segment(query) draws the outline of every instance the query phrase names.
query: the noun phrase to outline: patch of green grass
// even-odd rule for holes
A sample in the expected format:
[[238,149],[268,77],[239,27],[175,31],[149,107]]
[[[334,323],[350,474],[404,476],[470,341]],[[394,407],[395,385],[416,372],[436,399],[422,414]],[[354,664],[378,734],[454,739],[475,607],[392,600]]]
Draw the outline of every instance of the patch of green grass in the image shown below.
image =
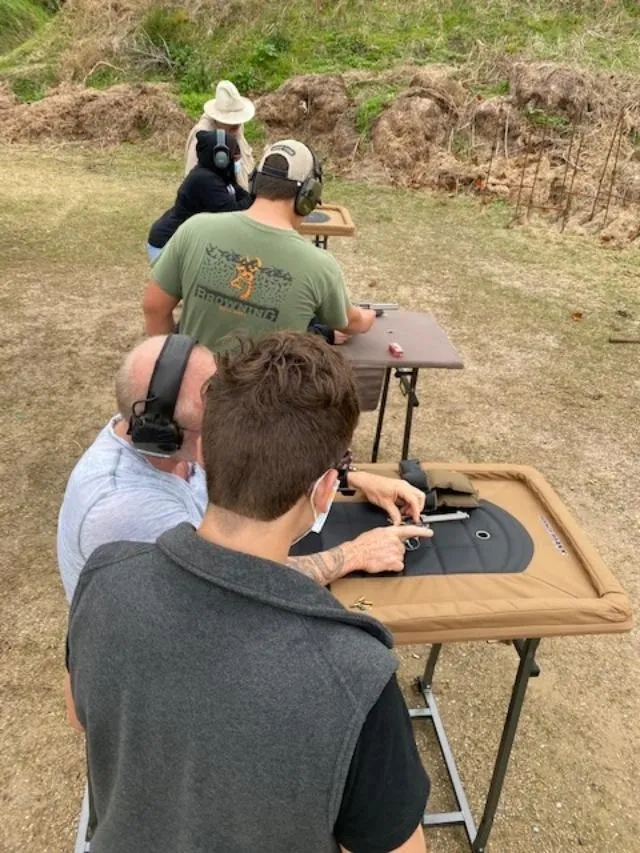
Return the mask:
[[15,76],[11,82],[11,88],[16,97],[23,102],[33,102],[42,99],[46,94],[50,81],[42,78],[26,77]]
[[126,81],[127,77],[126,72],[115,67],[107,66],[100,66],[84,80],[86,86],[97,89],[105,89],[122,82]]
[[0,0],[0,54],[6,53],[26,40],[46,22],[49,16],[41,4],[29,0]]
[[[252,92],[273,90],[294,73],[292,61],[291,39],[280,31],[274,30],[250,42],[244,56],[236,57],[236,61],[230,60],[218,66],[220,72],[216,74],[216,64],[215,60],[212,69],[214,78],[225,78],[233,81],[240,91]],[[212,51],[217,49],[212,44]]]
[[453,134],[451,140],[451,151],[458,159],[468,159],[472,152],[471,140],[470,139],[469,134],[462,130],[456,130]]
[[508,80],[500,80],[495,82],[484,84],[471,84],[469,87],[473,93],[483,99],[487,99],[499,96],[509,94],[510,85]]
[[555,114],[541,108],[534,108],[530,107],[525,110],[525,115],[530,124],[537,127],[550,129],[560,133],[568,132],[571,128],[571,123],[569,119],[563,116]]
[[203,108],[205,102],[213,97],[212,91],[206,92],[184,92],[179,94],[179,103],[189,117],[196,121],[201,117]]
[[64,4],[65,0],[32,0],[35,4],[43,9],[47,12],[52,14],[58,12]]
[[151,9],[142,20],[140,26],[144,31],[153,45],[159,47],[189,44],[197,36],[193,24],[187,12],[181,8],[177,9],[159,6]]
[[244,125],[244,135],[249,144],[258,148],[265,145],[267,139],[266,126],[258,119],[255,118]]
[[356,109],[355,120],[356,130],[367,138],[371,136],[371,130],[375,122],[382,113],[386,107],[393,99],[398,91],[396,87],[385,87],[384,91],[378,93],[367,98],[360,103]]

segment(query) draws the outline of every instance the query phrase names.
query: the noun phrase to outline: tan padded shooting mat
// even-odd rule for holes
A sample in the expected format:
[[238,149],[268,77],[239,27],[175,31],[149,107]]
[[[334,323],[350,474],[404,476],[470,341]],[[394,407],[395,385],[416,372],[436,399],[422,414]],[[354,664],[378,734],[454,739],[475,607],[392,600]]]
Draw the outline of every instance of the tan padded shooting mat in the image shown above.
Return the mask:
[[[362,597],[373,603],[366,613],[386,624],[398,644],[494,639],[509,639],[628,631],[632,625],[631,609],[626,594],[562,502],[541,474],[527,466],[488,464],[446,464],[422,462],[422,467],[457,470],[470,476],[481,497],[502,507],[521,522],[534,540],[534,556],[526,570],[516,574],[461,574],[442,576],[345,578],[332,585],[332,593],[348,608]],[[358,464],[358,469],[398,478],[397,464]],[[340,500],[358,500],[358,495]]]
[[310,236],[353,236],[355,232],[355,226],[347,208],[338,205],[324,204],[302,220],[298,228],[299,234]]

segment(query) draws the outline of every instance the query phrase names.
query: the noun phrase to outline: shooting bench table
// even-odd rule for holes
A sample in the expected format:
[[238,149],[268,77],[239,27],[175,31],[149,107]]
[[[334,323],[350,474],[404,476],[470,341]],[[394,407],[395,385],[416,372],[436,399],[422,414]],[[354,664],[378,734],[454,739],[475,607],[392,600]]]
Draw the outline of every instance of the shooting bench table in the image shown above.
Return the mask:
[[[409,711],[415,722],[426,719],[432,723],[457,804],[456,811],[423,815],[424,826],[463,826],[472,853],[485,852],[501,792],[529,679],[540,674],[534,657],[542,637],[627,632],[633,626],[630,605],[625,593],[547,481],[535,469],[517,465],[421,463],[424,468],[455,470],[469,475],[482,500],[464,521],[433,522],[434,538],[423,541],[418,551],[407,552],[404,574],[388,576],[353,574],[333,584],[331,590],[346,608],[358,608],[385,624],[399,644],[431,644],[419,686],[425,705]],[[443,642],[502,640],[513,642],[519,661],[481,820],[476,827],[433,692],[434,675]],[[292,553],[307,553],[331,547],[385,521],[383,512],[366,504],[357,496],[339,496],[320,535],[310,534],[292,549]],[[365,463],[359,469],[398,478],[397,465]]]
[[[420,404],[416,389],[420,369],[462,369],[465,365],[446,334],[431,313],[399,310],[391,310],[377,318],[372,328],[365,334],[353,336],[341,347],[341,351],[352,361],[357,376],[365,370],[382,377],[381,396],[378,389],[379,403],[379,412],[372,450],[371,462],[377,461],[386,410],[390,380],[393,374],[399,381],[401,391],[406,398],[405,421],[402,448],[402,459],[408,459],[410,444],[414,409]],[[391,342],[397,342],[404,348],[403,358],[393,357],[388,348]],[[365,407],[375,409],[375,405]]]
[[350,237],[355,235],[355,226],[347,208],[337,205],[323,204],[302,220],[298,230],[302,236],[312,236],[315,245],[324,249],[328,249],[328,240],[330,236],[341,236]]

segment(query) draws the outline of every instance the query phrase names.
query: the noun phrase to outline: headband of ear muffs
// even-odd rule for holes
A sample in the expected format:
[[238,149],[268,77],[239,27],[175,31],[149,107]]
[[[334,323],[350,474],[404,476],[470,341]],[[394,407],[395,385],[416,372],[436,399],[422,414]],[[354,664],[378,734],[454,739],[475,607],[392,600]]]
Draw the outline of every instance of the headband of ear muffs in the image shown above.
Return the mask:
[[183,430],[174,417],[176,404],[191,352],[196,343],[195,339],[182,334],[169,334],[155,364],[149,385],[146,398],[135,402],[132,407],[127,434],[131,436],[132,444],[139,451],[152,456],[167,457],[175,453],[181,448],[183,441]]
[[302,217],[308,216],[321,202],[322,196],[322,166],[311,146],[305,146],[311,154],[313,163],[311,172],[302,182],[293,180],[288,177],[288,172],[284,173],[280,170],[264,165],[259,172],[256,166],[249,177],[249,191],[255,198],[257,187],[257,179],[260,174],[287,182],[297,183],[298,189],[294,201],[295,212]]
[[229,166],[231,162],[231,153],[227,144],[225,131],[218,128],[215,132],[216,134],[216,142],[213,153],[213,163],[216,168],[222,171],[226,170]]

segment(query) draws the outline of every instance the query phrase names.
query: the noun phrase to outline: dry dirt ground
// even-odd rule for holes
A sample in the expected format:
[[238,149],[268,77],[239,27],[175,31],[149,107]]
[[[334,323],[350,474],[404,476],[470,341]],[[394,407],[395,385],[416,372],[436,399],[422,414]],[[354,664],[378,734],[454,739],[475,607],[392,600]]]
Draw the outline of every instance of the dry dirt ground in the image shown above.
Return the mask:
[[[130,148],[111,154],[73,148],[54,150],[0,148],[0,270],[3,331],[0,342],[3,403],[1,415],[2,452],[0,674],[0,851],[69,851],[83,782],[83,745],[64,723],[61,685],[66,608],[54,558],[56,516],[65,481],[74,463],[113,410],[112,377],[120,356],[141,334],[140,297],[147,272],[144,247],[147,224],[173,199],[179,167]],[[503,460],[531,464],[544,472],[587,530],[637,606],[640,596],[638,575],[640,346],[607,344],[611,331],[639,334],[640,301],[638,253],[605,251],[589,240],[532,228],[505,229],[510,213],[501,206],[335,182],[327,195],[349,206],[359,229],[356,239],[332,242],[354,296],[432,309],[465,358],[465,371],[423,375],[412,451],[424,460]],[[638,634],[543,641],[539,655],[543,677],[532,681],[490,847],[491,853],[637,853],[640,849],[638,802],[640,741]],[[480,643],[445,647],[437,684],[441,706],[474,808],[481,804],[516,662],[510,647]],[[399,458],[401,401],[396,389],[381,459]],[[434,807],[450,804],[425,733],[418,737],[434,779]],[[466,849],[457,830],[429,834],[434,853],[461,853]],[[418,672],[425,649],[402,649],[404,685]],[[355,443],[360,459],[366,456],[373,430],[372,415],[365,416]]]

